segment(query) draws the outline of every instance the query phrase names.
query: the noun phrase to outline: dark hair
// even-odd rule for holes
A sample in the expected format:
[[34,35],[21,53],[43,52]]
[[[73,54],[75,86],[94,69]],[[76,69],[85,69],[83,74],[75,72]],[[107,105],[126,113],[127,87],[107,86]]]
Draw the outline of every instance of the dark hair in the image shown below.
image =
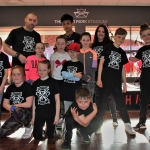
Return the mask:
[[50,62],[49,60],[42,60],[44,61],[39,61],[38,66],[39,64],[43,64],[47,65],[48,69],[51,69]]
[[85,32],[81,34],[80,39],[81,40],[83,36],[89,36],[91,41],[91,34],[89,32]]
[[91,98],[92,96],[91,97],[91,92],[89,91],[90,90],[84,87],[81,87],[77,89],[75,93],[75,97],[76,99],[81,98]]
[[2,46],[2,38],[0,36],[0,43]]
[[148,30],[150,30],[149,24],[147,23],[145,23],[141,25],[140,28],[140,35],[141,35],[143,31]]
[[97,34],[100,27],[102,27],[104,29],[105,35],[104,39],[103,40],[104,45],[105,44],[109,41],[110,41],[109,33],[107,27],[103,24],[101,24],[96,28],[95,33],[93,43],[98,43],[99,42]]
[[59,39],[64,39],[67,44],[67,40],[64,35],[61,35],[57,37],[56,40],[57,41]]
[[127,35],[127,31],[123,28],[119,27],[121,28],[119,28],[115,31],[115,35],[118,35],[116,34],[121,35]]
[[68,14],[64,14],[61,18],[61,23],[65,20],[71,20],[69,21],[73,22],[73,17],[72,16]]

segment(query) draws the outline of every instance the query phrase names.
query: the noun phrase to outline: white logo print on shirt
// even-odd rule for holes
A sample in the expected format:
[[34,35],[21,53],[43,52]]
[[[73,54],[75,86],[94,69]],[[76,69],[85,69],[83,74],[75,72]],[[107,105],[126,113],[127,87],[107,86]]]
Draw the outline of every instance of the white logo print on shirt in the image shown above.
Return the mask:
[[49,86],[39,86],[41,87],[37,87],[36,94],[38,97],[38,105],[43,105],[50,104],[50,100],[48,98],[49,94],[50,96]]
[[67,46],[74,42],[74,40],[70,40],[68,41],[67,42]]
[[113,69],[118,69],[119,71],[119,64],[121,61],[121,54],[117,53],[119,52],[111,51],[111,54],[109,55],[110,61],[108,64],[108,67],[115,68]]
[[24,99],[22,96],[22,92],[11,92],[10,100],[11,100],[13,104],[17,104],[22,103],[22,102]]
[[4,69],[3,65],[3,61],[0,61],[0,78],[2,78],[2,70]]
[[143,52],[142,55],[143,65],[142,63],[143,68],[147,68],[150,67],[150,50],[146,50],[148,51]]
[[[77,67],[72,66],[68,66],[67,69],[68,72],[71,73],[75,73],[77,71]],[[72,83],[76,83],[76,81],[71,80],[67,79],[63,81],[65,82]]]
[[23,44],[24,42],[25,46],[25,48],[24,46],[23,51],[29,52],[33,52],[34,51],[34,47],[35,43],[34,38],[33,38],[29,36],[24,36]]
[[96,46],[98,47],[94,47],[94,51],[97,52],[98,59],[100,59],[101,53],[103,50],[103,46]]

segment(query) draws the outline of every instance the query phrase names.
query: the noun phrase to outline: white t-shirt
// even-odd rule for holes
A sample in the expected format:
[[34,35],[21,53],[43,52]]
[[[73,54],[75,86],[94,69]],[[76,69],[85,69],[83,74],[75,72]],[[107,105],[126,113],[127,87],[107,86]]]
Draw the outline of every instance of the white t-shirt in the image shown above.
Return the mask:
[[61,74],[62,67],[65,62],[71,59],[70,58],[70,57],[68,53],[66,52],[62,54],[63,53],[54,52],[56,53],[52,54],[50,60],[54,62],[54,66],[52,74],[54,79],[59,80],[63,80],[63,78]]

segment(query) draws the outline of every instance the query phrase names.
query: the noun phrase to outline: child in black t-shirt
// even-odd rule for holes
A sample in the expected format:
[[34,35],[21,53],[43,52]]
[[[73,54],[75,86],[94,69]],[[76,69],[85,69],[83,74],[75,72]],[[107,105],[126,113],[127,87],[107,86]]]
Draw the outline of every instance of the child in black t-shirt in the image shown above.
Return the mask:
[[88,137],[97,130],[101,126],[102,122],[102,120],[98,119],[96,116],[97,110],[98,112],[97,107],[95,103],[92,104],[91,101],[91,93],[87,88],[81,87],[77,89],[75,94],[76,100],[76,101],[71,104],[68,110],[64,115],[65,120],[64,123],[63,128],[64,138],[64,142],[62,146],[62,150],[66,150],[65,149],[69,150],[71,146],[72,132],[73,129],[77,127],[78,128],[78,132],[82,137],[84,142],[86,143],[90,143],[90,138]]
[[106,100],[108,96],[108,95],[112,94],[112,95],[114,98],[116,104],[119,111],[120,116],[125,124],[125,131],[132,135],[135,135],[135,132],[131,126],[130,119],[126,108],[125,99],[122,93],[122,89],[121,87],[122,83],[121,78],[122,76],[124,84],[123,87],[123,91],[125,94],[126,90],[126,79],[124,66],[128,61],[126,54],[120,47],[121,43],[122,45],[124,41],[127,34],[127,32],[126,30],[122,28],[118,28],[115,33],[114,39],[115,41],[116,42],[105,45],[104,50],[102,53],[98,70],[98,74],[97,85],[104,90],[103,91],[101,94],[101,98],[100,96],[99,101],[98,111],[99,109],[98,115],[101,119],[103,117],[106,107]]
[[3,107],[11,113],[11,115],[5,122],[0,129],[0,137],[5,137],[10,135],[16,131],[21,127],[24,125],[25,127],[25,132],[22,137],[24,139],[30,138],[32,131],[32,127],[30,123],[31,121],[32,115],[32,111],[31,107],[33,102],[33,90],[30,84],[26,82],[25,81],[25,73],[24,69],[20,66],[14,66],[12,69],[11,76],[13,84],[10,85],[7,89],[4,95]]
[[146,128],[145,121],[146,123],[147,115],[148,106],[150,99],[150,66],[150,28],[148,24],[142,24],[140,28],[140,35],[142,40],[144,41],[145,45],[139,49],[135,57],[130,57],[129,59],[134,62],[136,62],[140,60],[142,61],[141,75],[140,78],[140,89],[141,89],[140,93],[140,97],[139,101],[140,107],[139,122],[134,128],[135,130],[144,129]]
[[33,112],[32,121],[31,121],[34,126],[33,135],[35,139],[41,138],[42,137],[43,127],[46,121],[46,131],[48,138],[53,138],[54,134],[55,125],[57,125],[59,120],[60,105],[59,88],[57,81],[50,77],[49,76],[50,68],[50,64],[49,60],[43,60],[38,63],[38,73],[40,77],[40,78],[33,83],[34,95],[35,97],[33,103]]
[[0,73],[0,116],[1,114],[1,104],[4,90],[8,75],[8,69],[10,68],[10,64],[9,61],[8,56],[1,51],[2,45],[2,40],[0,36],[0,68],[1,66]]
[[72,30],[73,22],[73,17],[72,16],[68,14],[64,14],[61,18],[61,22],[65,32],[66,32],[64,35],[67,40],[67,45],[69,45],[74,42],[80,44],[80,34],[77,33]]
[[[64,104],[65,112],[67,111],[71,103],[75,101],[75,91],[80,87],[82,87],[82,80],[81,80],[83,72],[83,64],[79,61],[77,57],[80,51],[80,45],[76,43],[71,43],[68,47],[68,52],[71,58],[71,60],[70,61],[66,61],[63,66],[62,71],[62,77],[64,78],[63,82],[64,80],[62,91],[62,97],[64,101]],[[69,89],[69,93],[68,91]]]

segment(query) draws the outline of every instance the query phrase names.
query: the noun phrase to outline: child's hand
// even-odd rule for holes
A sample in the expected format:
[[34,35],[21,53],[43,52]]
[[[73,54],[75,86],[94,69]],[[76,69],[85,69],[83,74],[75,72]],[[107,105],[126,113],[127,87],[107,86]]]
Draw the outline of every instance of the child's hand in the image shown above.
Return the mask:
[[96,114],[98,110],[97,111],[97,107],[96,103],[93,103],[93,109]]
[[77,72],[73,74],[75,75],[73,76],[75,76],[81,79],[82,77],[82,72]]
[[78,109],[74,107],[73,109],[71,106],[71,111],[72,115],[75,120],[78,118],[78,112],[75,110]]
[[32,118],[30,123],[33,127],[34,123],[34,118]]
[[123,87],[122,92],[125,93],[126,93],[127,89],[126,84],[124,84]]
[[57,125],[59,122],[59,116],[55,116],[53,124]]
[[97,83],[97,87],[98,85],[101,89],[103,86],[103,84],[101,80],[97,80],[96,85]]
[[3,94],[3,88],[4,87],[0,86],[0,95]]

